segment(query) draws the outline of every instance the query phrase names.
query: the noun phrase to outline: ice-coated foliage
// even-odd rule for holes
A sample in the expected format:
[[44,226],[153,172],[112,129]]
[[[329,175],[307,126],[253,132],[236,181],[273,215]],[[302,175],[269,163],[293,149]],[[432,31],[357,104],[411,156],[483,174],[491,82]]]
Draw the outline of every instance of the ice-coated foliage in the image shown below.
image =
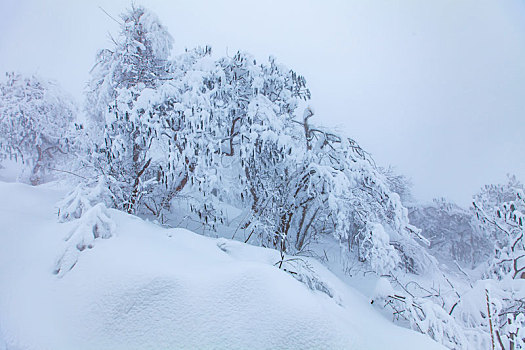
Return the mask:
[[45,182],[47,174],[63,162],[68,152],[72,134],[76,109],[71,99],[66,95],[52,82],[41,79],[34,76],[24,76],[13,73],[7,73],[5,81],[0,83],[0,160],[7,158],[14,159],[23,163],[28,174],[24,174],[22,178],[35,185]]
[[488,273],[489,276],[501,279],[507,277],[514,278],[525,278],[525,242],[524,238],[525,230],[525,193],[523,185],[513,176],[509,176],[507,184],[485,186],[480,193],[474,196],[473,211],[480,227],[494,244],[494,252]]

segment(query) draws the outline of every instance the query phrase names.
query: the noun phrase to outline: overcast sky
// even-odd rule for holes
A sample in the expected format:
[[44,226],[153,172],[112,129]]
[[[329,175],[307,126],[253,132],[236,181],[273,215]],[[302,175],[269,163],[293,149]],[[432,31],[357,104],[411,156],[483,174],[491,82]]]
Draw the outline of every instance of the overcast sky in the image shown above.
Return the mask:
[[[232,54],[239,49],[249,51],[260,59],[272,55],[307,78],[313,97],[311,104],[316,111],[317,123],[336,126],[358,141],[382,165],[391,165],[413,180],[415,197],[425,201],[438,196],[444,196],[467,206],[471,197],[483,184],[503,182],[507,173],[514,173],[525,181],[525,0],[448,0],[246,1],[169,1],[151,0],[139,2],[154,11],[168,28],[175,40],[174,55],[188,47],[210,44],[216,55]],[[118,25],[100,10],[99,6],[115,17],[131,2],[116,0],[0,0],[0,71],[16,70],[55,79],[79,101],[97,50],[110,45],[108,33],[117,34]]]

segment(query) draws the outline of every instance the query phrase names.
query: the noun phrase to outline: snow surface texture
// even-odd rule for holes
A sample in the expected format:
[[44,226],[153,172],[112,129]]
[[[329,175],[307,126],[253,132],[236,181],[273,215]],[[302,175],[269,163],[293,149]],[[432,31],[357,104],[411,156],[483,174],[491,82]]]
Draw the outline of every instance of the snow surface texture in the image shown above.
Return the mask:
[[415,332],[395,326],[372,308],[366,298],[349,287],[314,260],[307,260],[301,272],[291,260],[282,265],[291,271],[299,271],[298,277],[277,268],[274,264],[280,259],[277,251],[252,246],[229,240],[203,237],[183,229],[166,229],[115,210],[108,210],[115,225],[116,234],[108,239],[95,238],[96,245],[80,252],[75,267],[61,278],[53,274],[54,263],[69,245],[63,240],[69,236],[73,223],[58,223],[55,203],[65,194],[51,185],[36,187],[0,182],[0,290],[0,349],[98,349],[408,349],[442,349],[440,345]]

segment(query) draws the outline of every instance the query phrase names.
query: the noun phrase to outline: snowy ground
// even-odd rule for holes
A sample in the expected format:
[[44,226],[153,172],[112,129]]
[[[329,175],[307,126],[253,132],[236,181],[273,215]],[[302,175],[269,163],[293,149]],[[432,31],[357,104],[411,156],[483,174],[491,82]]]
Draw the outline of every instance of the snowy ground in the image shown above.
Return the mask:
[[[0,349],[18,350],[47,349],[268,349],[439,349],[443,348],[425,336],[396,326],[370,306],[367,298],[345,284],[314,260],[307,260],[310,270],[330,292],[312,290],[288,273],[273,266],[279,259],[278,252],[221,238],[215,239],[201,236],[184,229],[166,229],[121,212],[109,210],[117,226],[116,235],[108,240],[98,240],[93,248],[81,252],[78,262],[72,270],[60,278],[52,273],[57,259],[65,250],[64,238],[71,229],[71,223],[57,223],[55,204],[65,193],[52,184],[35,188],[23,184],[0,182]],[[293,270],[295,265],[288,263],[288,269]]]

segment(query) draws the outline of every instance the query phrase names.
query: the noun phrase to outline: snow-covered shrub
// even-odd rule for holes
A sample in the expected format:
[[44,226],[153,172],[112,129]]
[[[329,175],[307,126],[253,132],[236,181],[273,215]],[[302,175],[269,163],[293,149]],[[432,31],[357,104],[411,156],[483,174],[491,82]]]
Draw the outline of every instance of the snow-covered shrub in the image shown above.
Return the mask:
[[359,258],[363,261],[367,261],[373,270],[379,272],[387,272],[392,269],[395,268],[400,261],[400,259],[394,248],[390,243],[390,238],[386,233],[382,225],[378,223],[368,223],[356,238],[356,239],[360,241]]
[[[404,318],[416,330],[428,334],[448,347],[455,349],[478,349],[482,348],[515,349],[522,348],[525,337],[524,321],[523,315],[525,311],[525,280],[522,273],[525,269],[522,261],[525,256],[523,241],[523,228],[525,207],[523,187],[514,177],[509,177],[508,184],[485,186],[479,194],[475,195],[473,205],[474,221],[469,221],[465,212],[453,205],[440,201],[429,207],[420,207],[415,220],[420,226],[434,229],[439,233],[450,228],[450,238],[454,241],[453,228],[468,224],[478,237],[494,244],[493,256],[489,261],[488,269],[481,279],[457,291],[443,274],[453,292],[446,296],[445,289],[438,283],[438,288],[409,290],[408,285],[419,285],[412,280],[404,286],[398,283],[402,290],[389,293],[387,297],[378,298],[385,302],[385,306],[391,307],[395,316]],[[450,221],[454,224],[451,228],[446,221]],[[476,246],[467,248],[470,252]],[[436,237],[430,236],[431,242]]]
[[13,73],[6,73],[6,81],[0,83],[0,159],[10,158],[22,162],[29,174],[22,177],[33,185],[37,185],[45,181],[47,174],[63,164],[70,147],[70,139],[74,130],[74,121],[76,110],[72,100],[61,91],[54,83],[32,76],[27,77]]
[[478,194],[474,196],[473,209],[477,220],[481,228],[487,236],[494,244],[494,254],[490,263],[489,276],[499,279],[503,279],[509,277],[514,279],[519,278],[525,278],[525,242],[524,238],[525,230],[525,193],[523,185],[517,181],[515,177],[509,177],[508,183],[504,185],[497,185],[487,186]]
[[396,285],[395,289],[386,278],[381,278],[378,282],[373,298],[372,302],[378,305],[392,310],[393,318],[395,322],[399,322],[421,333],[426,334],[433,339],[451,349],[474,349],[471,346],[471,339],[466,336],[466,331],[463,325],[454,318],[445,308],[445,303],[440,289],[427,290],[415,282],[410,282],[403,286],[398,280],[394,278]]
[[340,296],[337,294],[335,289],[330,286],[327,282],[323,281],[312,266],[308,264],[308,262],[300,258],[291,258],[289,259],[285,259],[282,263],[278,262],[282,269],[292,275],[295,279],[304,284],[310,289],[314,291],[318,291],[323,293],[334,299],[337,303],[341,303]]
[[[506,184],[485,186],[479,193],[474,196],[473,207],[473,212],[480,228],[494,245],[493,255],[489,261],[489,266],[485,275],[486,280],[478,281],[458,302],[458,309],[459,317],[471,327],[483,327],[490,336],[491,347],[499,346],[503,349],[522,349],[525,338],[524,318],[525,306],[525,243],[524,239],[525,229],[525,195],[523,185],[513,176],[509,176]],[[485,308],[480,308],[482,298],[486,299]]]
[[72,228],[69,233],[64,239],[66,243],[64,251],[56,263],[54,273],[60,277],[72,269],[78,261],[79,254],[87,248],[90,249],[94,247],[95,242],[99,239],[106,239],[111,238],[115,229],[115,224],[112,220],[106,205],[114,205],[114,198],[108,187],[108,180],[103,176],[99,176],[96,180],[88,181],[79,184],[60,201],[56,205],[58,209],[58,221],[62,223],[70,222]]
[[65,251],[61,256],[56,263],[54,273],[61,277],[73,268],[78,261],[79,255],[83,250],[93,248],[97,239],[107,239],[113,236],[115,229],[115,224],[112,220],[106,206],[102,203],[98,203],[84,212],[81,217],[72,222],[73,228],[65,239],[66,243]]
[[441,307],[432,301],[418,298],[412,298],[405,296],[395,295],[387,299],[391,307],[396,310],[398,317],[406,318],[413,329],[428,335],[433,339],[441,343],[451,349],[468,349],[468,340],[465,336],[462,328],[453,317],[452,317]]
[[79,184],[71,191],[59,202],[57,203],[58,213],[58,222],[65,222],[78,219],[87,211],[99,203],[112,203],[111,194],[109,190],[106,178],[100,175],[96,181],[87,182],[83,182]]
[[[341,298],[336,289],[331,286],[327,281],[324,281],[315,268],[307,259],[301,257],[280,255],[281,259],[275,262],[275,251],[271,250],[266,250],[265,253],[267,255],[266,262],[284,271],[313,291],[321,292],[334,299],[335,303],[341,304]],[[242,246],[239,242],[231,241],[220,237],[217,242],[217,247],[226,253],[234,257],[239,253]]]
[[496,348],[505,350],[510,349],[519,349],[519,345],[525,338],[525,330],[523,323],[523,315],[525,311],[525,280],[504,280],[500,281],[492,279],[478,281],[467,291],[460,298],[450,314],[465,328],[465,333],[473,348]]
[[305,248],[305,244],[320,234],[330,234],[346,244],[349,250],[357,251],[359,258],[371,266],[374,271],[385,272],[395,268],[400,261],[399,251],[390,242],[391,238],[413,240],[418,231],[408,223],[407,212],[401,203],[398,195],[390,191],[385,179],[377,169],[369,156],[352,140],[313,126],[308,122],[314,113],[307,108],[302,122],[291,123],[288,130],[295,130],[292,134],[273,138],[280,140],[287,137],[290,141],[281,146],[277,143],[271,144],[273,148],[263,141],[255,151],[259,153],[250,163],[247,197],[252,200],[252,217],[248,227],[262,235],[262,243],[283,249],[290,253],[296,253]]
[[498,342],[505,347],[505,344],[508,344],[508,349],[525,349],[525,317],[524,313],[519,313],[517,314],[508,314],[507,319],[505,325],[501,328],[501,332],[498,338]]

